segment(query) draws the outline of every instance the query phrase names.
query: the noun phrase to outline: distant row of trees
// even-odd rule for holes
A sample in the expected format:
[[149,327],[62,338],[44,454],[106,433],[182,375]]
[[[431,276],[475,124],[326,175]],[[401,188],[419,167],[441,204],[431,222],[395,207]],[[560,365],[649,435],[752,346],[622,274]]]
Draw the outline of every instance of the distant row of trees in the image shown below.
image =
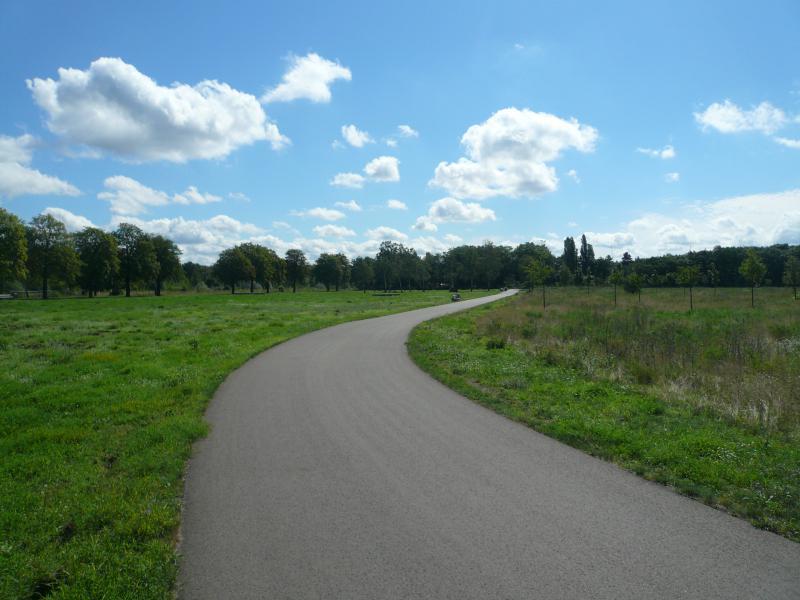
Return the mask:
[[44,298],[54,283],[64,289],[78,285],[88,297],[107,290],[114,294],[130,295],[132,289],[150,288],[158,296],[168,281],[191,289],[221,288],[272,291],[312,284],[336,291],[345,288],[392,290],[490,288],[517,285],[558,286],[611,284],[635,293],[645,287],[684,286],[690,290],[699,284],[712,287],[772,285],[787,285],[796,289],[800,284],[800,247],[783,244],[763,248],[717,247],[712,250],[639,259],[625,252],[620,260],[595,256],[594,248],[584,234],[578,241],[566,236],[561,254],[556,257],[544,243],[527,242],[513,248],[487,242],[481,245],[461,245],[444,252],[419,254],[414,249],[393,241],[384,241],[375,256],[350,259],[342,253],[324,253],[311,263],[301,249],[289,249],[282,257],[266,246],[249,242],[222,251],[212,267],[192,262],[180,263],[180,250],[174,242],[160,235],[148,235],[133,224],[123,223],[110,233],[91,226],[70,235],[63,224],[49,214],[39,215],[27,223],[0,208],[0,291],[13,282],[20,283],[27,289],[40,287]]
[[66,289],[77,284],[90,297],[105,289],[119,295],[123,289],[126,296],[130,296],[133,287],[145,285],[152,288],[156,295],[160,295],[165,281],[174,279],[181,274],[180,250],[174,242],[162,236],[147,234],[133,224],[123,223],[110,233],[94,227],[87,227],[74,234],[68,233],[64,224],[49,214],[37,215],[27,224],[11,213],[0,208],[0,291],[12,282],[22,282],[26,288],[40,288],[42,298],[47,299],[54,284]]

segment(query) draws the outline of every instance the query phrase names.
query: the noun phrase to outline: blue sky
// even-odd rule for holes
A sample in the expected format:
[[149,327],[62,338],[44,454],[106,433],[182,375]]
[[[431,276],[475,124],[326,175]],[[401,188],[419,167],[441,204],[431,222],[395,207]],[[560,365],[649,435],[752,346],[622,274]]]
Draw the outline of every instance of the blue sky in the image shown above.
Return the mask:
[[301,247],[313,257],[321,251],[371,254],[382,239],[395,239],[420,250],[438,251],[460,243],[544,241],[557,248],[564,236],[586,233],[599,253],[648,255],[723,245],[800,243],[800,5],[796,2],[722,3],[459,2],[349,3],[182,2],[178,3],[43,2],[5,1],[0,9],[0,92],[0,205],[26,219],[46,209],[76,228],[88,223],[108,228],[126,220],[179,241],[186,259],[212,262],[220,249],[251,238],[276,248]]

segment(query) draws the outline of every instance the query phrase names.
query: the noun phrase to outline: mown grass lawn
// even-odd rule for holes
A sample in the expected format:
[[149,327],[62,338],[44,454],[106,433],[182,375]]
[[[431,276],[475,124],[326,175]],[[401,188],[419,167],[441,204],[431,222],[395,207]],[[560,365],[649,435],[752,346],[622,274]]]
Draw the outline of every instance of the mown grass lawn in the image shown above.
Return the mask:
[[446,292],[412,292],[386,298],[357,292],[304,292],[261,295],[202,295],[38,301],[6,301],[0,308],[0,598],[168,598],[176,575],[175,537],[180,515],[183,469],[193,442],[208,431],[202,417],[207,402],[226,375],[258,352],[285,340],[332,324],[449,302]]
[[[452,388],[498,412],[564,442],[745,519],[760,527],[800,542],[800,429],[798,387],[800,380],[800,307],[785,290],[761,290],[763,302],[755,311],[749,307],[749,290],[703,291],[706,306],[691,313],[684,308],[681,290],[648,290],[644,307],[632,298],[619,298],[625,304],[615,309],[610,290],[592,290],[591,294],[573,288],[552,291],[550,307],[542,311],[540,293],[528,294],[424,323],[415,329],[409,341],[410,355],[421,367]],[[736,385],[719,381],[728,378]]]

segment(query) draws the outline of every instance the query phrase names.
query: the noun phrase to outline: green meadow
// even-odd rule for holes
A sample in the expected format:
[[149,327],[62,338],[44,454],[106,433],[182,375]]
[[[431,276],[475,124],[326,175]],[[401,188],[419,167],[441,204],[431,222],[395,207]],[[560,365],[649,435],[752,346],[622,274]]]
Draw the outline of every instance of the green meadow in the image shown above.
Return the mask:
[[202,415],[211,396],[228,373],[259,352],[288,339],[329,325],[449,302],[446,292],[408,292],[392,296],[346,291],[335,293],[311,291],[297,293],[184,295],[35,301],[3,301],[0,305],[0,575],[0,598],[169,598],[177,569],[175,545],[181,506],[183,470],[193,442],[208,432]]
[[615,308],[613,288],[547,288],[545,309],[541,289],[420,325],[412,334],[408,347],[417,364],[447,385],[494,410],[550,436],[745,519],[758,526],[800,542],[800,301],[795,301],[789,288],[756,289],[756,308],[750,308],[750,289],[693,289],[693,310],[689,310],[688,289],[645,289],[640,299],[619,289]]

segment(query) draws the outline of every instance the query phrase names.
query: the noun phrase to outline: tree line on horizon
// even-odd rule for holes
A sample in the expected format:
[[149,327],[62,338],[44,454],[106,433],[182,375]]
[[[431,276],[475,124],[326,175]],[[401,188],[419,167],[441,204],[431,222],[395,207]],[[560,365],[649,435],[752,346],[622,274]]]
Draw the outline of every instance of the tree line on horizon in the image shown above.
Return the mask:
[[735,287],[763,285],[782,286],[800,287],[800,246],[783,244],[760,248],[722,247],[679,255],[634,258],[626,251],[618,261],[609,256],[596,257],[593,246],[584,234],[578,241],[569,236],[564,239],[562,253],[556,257],[544,243],[526,242],[513,248],[488,242],[481,245],[461,245],[440,253],[420,253],[398,242],[384,241],[375,256],[350,259],[342,253],[323,253],[312,263],[301,249],[289,249],[282,257],[268,247],[250,241],[222,251],[212,266],[180,261],[181,252],[176,243],[161,235],[149,235],[133,224],[121,223],[111,233],[91,226],[70,234],[64,224],[50,214],[40,214],[27,223],[0,207],[0,292],[14,285],[24,290],[40,288],[42,298],[48,298],[51,289],[73,290],[77,285],[85,296],[94,297],[100,292],[130,296],[133,289],[150,289],[159,296],[167,283],[193,290],[249,288],[249,292],[291,289],[310,284],[336,291],[353,287],[360,290],[490,289],[505,286],[570,286],[621,285],[633,293],[644,287]]

